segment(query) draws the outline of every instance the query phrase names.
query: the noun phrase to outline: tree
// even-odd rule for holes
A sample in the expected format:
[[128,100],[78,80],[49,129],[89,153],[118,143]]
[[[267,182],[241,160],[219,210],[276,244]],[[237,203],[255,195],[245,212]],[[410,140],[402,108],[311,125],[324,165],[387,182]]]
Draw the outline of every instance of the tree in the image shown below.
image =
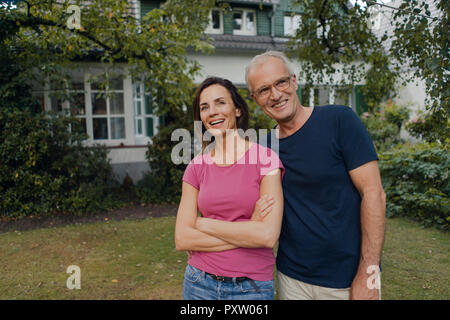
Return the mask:
[[[426,82],[426,91],[429,97],[428,104],[429,112],[425,120],[442,142],[448,137],[448,126],[450,87],[448,78],[450,73],[449,56],[449,35],[448,31],[450,6],[447,0],[421,0],[401,1],[399,8],[390,6],[394,13],[391,20],[394,31],[392,35],[385,34],[380,40],[373,34],[368,24],[372,9],[383,4],[373,0],[357,1],[352,7],[347,0],[323,0],[319,1],[295,0],[294,4],[303,12],[301,22],[294,37],[289,43],[290,55],[302,62],[300,78],[304,80],[307,87],[319,83],[327,83],[334,85],[353,84],[361,80],[366,80],[363,92],[372,111],[383,98],[395,96],[394,86],[399,79],[399,72],[406,67],[413,71],[410,78],[404,78],[404,83],[418,77]],[[436,6],[439,16],[435,17],[431,16],[431,1]],[[392,45],[388,49],[383,48],[391,41]],[[364,1],[365,5],[359,3]]]
[[290,55],[302,62],[299,78],[306,83],[306,88],[318,83],[324,83],[334,86],[345,86],[349,87],[364,79],[366,83],[364,93],[370,108],[375,108],[380,101],[388,96],[394,86],[396,75],[395,71],[389,65],[389,58],[383,51],[382,42],[373,34],[369,25],[370,12],[357,3],[353,6],[349,6],[347,0],[325,0],[319,1],[295,0],[294,4],[302,11],[302,18],[295,35],[288,44]]
[[[154,138],[155,144],[149,147],[149,162],[153,165],[152,177],[163,178],[152,182],[161,182],[160,186],[174,186],[178,171],[172,163],[159,164],[158,159],[164,156],[162,148],[166,145],[170,147],[170,135],[168,131],[175,127],[183,127],[183,121],[190,119],[184,106],[191,104],[194,85],[192,80],[199,67],[198,63],[189,60],[186,55],[187,48],[208,52],[212,47],[207,42],[202,40],[202,34],[208,23],[209,8],[213,5],[214,0],[168,0],[158,8],[150,11],[140,21],[131,13],[128,0],[54,1],[29,0],[20,2],[18,8],[8,5],[0,6],[0,48],[2,63],[0,70],[0,108],[27,109],[40,110],[32,100],[30,80],[55,83],[64,89],[63,97],[70,99],[70,77],[69,70],[83,61],[97,61],[105,65],[105,72],[95,79],[103,88],[107,88],[109,79],[115,75],[113,69],[126,63],[128,73],[134,81],[142,81],[158,102],[153,112],[164,117],[171,125],[159,130],[161,134]],[[71,6],[79,9],[80,21],[73,17],[73,11],[67,9]]]
[[450,69],[449,54],[449,45],[450,35],[448,31],[450,6],[447,0],[432,0],[437,10],[438,16],[432,16],[430,8],[431,1],[416,0],[402,1],[398,9],[394,12],[392,23],[395,29],[392,38],[392,45],[389,52],[394,57],[397,68],[406,66],[413,71],[411,75],[424,80],[428,96],[427,105],[428,112],[425,116],[424,122],[426,126],[424,130],[433,132],[425,135],[438,139],[442,142],[449,138],[450,89],[449,80]]
[[[75,66],[77,62],[89,59],[99,61],[112,68],[118,63],[127,63],[129,74],[136,80],[142,80],[148,88],[153,88],[160,102],[164,99],[165,103],[160,105],[155,112],[161,114],[170,112],[170,108],[181,108],[190,96],[189,90],[192,86],[192,77],[199,69],[198,64],[186,58],[186,49],[190,47],[200,50],[207,50],[211,47],[200,38],[208,22],[208,12],[214,1],[191,0],[193,1],[171,0],[167,1],[159,8],[151,11],[140,21],[132,15],[128,0],[93,0],[86,4],[81,0],[71,1],[67,0],[61,1],[28,0],[20,2],[18,9],[8,5],[0,6],[0,27],[2,31],[0,46],[11,64],[15,62],[23,67],[15,69],[15,76],[11,73],[0,89],[3,98],[7,96],[5,87],[13,77],[21,79],[49,79],[59,83],[69,83],[68,68]],[[81,21],[78,26],[70,26],[73,12],[67,9],[72,5],[79,8]],[[111,76],[110,72],[105,72],[101,79],[105,86]]]

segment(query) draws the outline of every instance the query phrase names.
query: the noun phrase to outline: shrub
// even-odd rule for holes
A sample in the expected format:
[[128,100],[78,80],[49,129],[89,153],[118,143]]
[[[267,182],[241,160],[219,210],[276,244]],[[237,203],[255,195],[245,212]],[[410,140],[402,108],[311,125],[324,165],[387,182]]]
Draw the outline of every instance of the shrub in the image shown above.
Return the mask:
[[409,118],[410,110],[406,107],[397,105],[390,101],[383,106],[382,105],[382,109],[381,113],[384,114],[386,121],[397,126],[399,130],[400,130],[402,126]]
[[154,137],[151,145],[149,145],[146,155],[151,170],[136,184],[136,197],[143,203],[161,203],[178,202],[181,195],[181,186],[183,174],[187,165],[183,164],[175,165],[171,160],[171,153],[174,146],[180,142],[171,140],[171,135],[173,131],[179,127],[175,124],[171,124],[165,127],[160,128],[158,134]]
[[79,215],[99,210],[103,210],[116,206],[117,202],[111,192],[114,183],[111,179],[112,170],[107,158],[107,150],[101,146],[87,147],[82,144],[87,135],[80,132],[77,120],[74,118],[47,113],[34,114],[29,111],[11,110],[0,108],[0,216],[13,217],[22,217],[26,215],[46,215],[58,212],[71,213]]
[[419,112],[418,117],[413,118],[406,124],[406,128],[411,135],[416,138],[424,140],[428,142],[439,141],[442,143],[447,139],[450,139],[450,132],[449,119],[446,115],[447,111],[443,108],[432,113]]
[[447,146],[437,143],[422,143],[414,145],[400,145],[391,150],[380,155],[380,169],[387,198],[387,216],[406,216],[420,221],[426,225],[435,225],[442,229],[448,230],[450,219],[449,215],[450,207],[449,195],[450,187],[448,176],[448,169],[450,165],[450,158]]
[[400,135],[400,129],[394,124],[389,122],[382,116],[378,113],[374,114],[364,113],[361,118],[362,121],[367,129],[372,140],[378,153],[382,152],[389,149],[394,145],[401,142]]
[[391,101],[380,107],[378,111],[372,113],[366,112],[361,115],[361,119],[368,131],[375,146],[378,153],[388,150],[398,143],[405,142],[400,137],[400,131],[403,124],[408,118],[409,114],[407,107],[395,105]]

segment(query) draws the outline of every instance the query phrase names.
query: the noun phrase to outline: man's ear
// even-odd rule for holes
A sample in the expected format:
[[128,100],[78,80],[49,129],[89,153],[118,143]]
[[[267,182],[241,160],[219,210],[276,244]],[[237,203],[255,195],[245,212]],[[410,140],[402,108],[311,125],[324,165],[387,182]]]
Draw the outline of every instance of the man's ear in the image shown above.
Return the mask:
[[299,89],[298,88],[298,84],[296,79],[296,75],[294,74],[292,74],[292,80],[295,84],[295,90]]

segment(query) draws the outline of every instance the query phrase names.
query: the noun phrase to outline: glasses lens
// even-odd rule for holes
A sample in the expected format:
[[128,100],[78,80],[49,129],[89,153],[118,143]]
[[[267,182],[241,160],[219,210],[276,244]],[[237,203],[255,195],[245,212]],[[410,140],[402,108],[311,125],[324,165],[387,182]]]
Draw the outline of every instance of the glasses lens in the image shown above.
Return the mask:
[[277,89],[278,90],[284,90],[288,88],[290,83],[289,80],[291,79],[288,77],[281,79],[280,80],[276,82],[275,86]]

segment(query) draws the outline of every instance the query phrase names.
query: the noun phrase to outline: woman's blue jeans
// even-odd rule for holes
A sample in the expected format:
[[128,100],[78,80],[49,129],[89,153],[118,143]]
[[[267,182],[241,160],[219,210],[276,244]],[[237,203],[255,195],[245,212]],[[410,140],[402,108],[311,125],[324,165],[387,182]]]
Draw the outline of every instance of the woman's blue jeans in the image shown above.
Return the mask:
[[186,300],[274,300],[274,280],[266,281],[244,280],[246,281],[238,282],[234,278],[232,282],[225,282],[214,279],[203,271],[196,268],[188,264],[186,269],[183,286],[183,299]]

